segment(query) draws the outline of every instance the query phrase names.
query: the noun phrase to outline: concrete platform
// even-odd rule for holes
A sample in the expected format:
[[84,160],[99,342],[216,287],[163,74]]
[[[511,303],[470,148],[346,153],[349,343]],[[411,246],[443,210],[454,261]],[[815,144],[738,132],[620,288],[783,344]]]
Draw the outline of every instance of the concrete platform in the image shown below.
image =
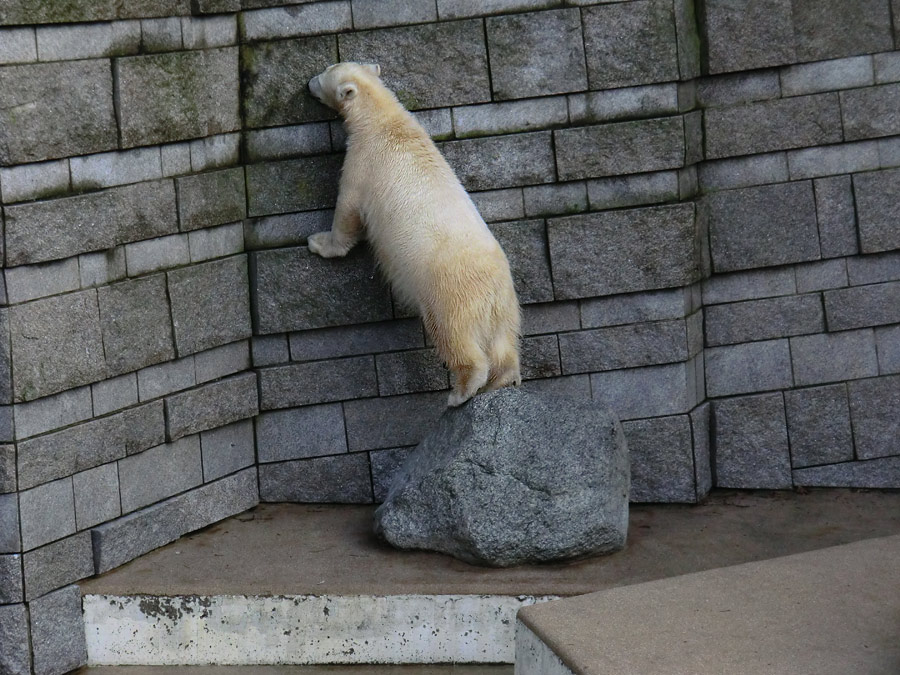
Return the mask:
[[476,568],[440,554],[396,551],[378,542],[371,533],[372,507],[264,505],[181,540],[82,585],[90,664],[137,664],[512,663],[516,611],[538,602],[826,547],[900,532],[900,493],[824,490],[803,494],[787,492],[718,493],[702,506],[639,506],[632,509],[628,547],[622,553],[568,564],[501,569]]
[[516,675],[539,675],[631,673],[643,675],[710,674],[723,675],[844,674],[895,675],[900,672],[900,535],[864,541],[802,554],[619,588],[522,609],[517,632]]

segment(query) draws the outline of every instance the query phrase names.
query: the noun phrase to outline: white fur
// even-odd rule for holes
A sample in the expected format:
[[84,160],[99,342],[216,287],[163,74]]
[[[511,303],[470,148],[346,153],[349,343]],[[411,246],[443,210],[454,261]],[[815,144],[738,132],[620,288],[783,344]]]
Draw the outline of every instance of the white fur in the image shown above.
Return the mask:
[[333,65],[310,81],[310,92],[343,116],[349,137],[332,230],[309,237],[309,250],[324,257],[344,256],[365,234],[384,273],[401,299],[418,309],[440,355],[456,378],[448,403],[457,406],[479,391],[520,383],[518,344],[520,311],[506,257],[453,172],[420,125],[380,81],[378,66],[344,63]]

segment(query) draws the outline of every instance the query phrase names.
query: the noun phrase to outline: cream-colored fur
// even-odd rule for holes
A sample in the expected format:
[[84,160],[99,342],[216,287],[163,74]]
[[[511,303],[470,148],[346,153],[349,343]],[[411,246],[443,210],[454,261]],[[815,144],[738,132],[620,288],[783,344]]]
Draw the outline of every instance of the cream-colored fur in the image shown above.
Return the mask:
[[309,81],[310,92],[342,115],[349,136],[332,229],[309,236],[309,250],[324,257],[344,256],[364,235],[371,245],[379,265],[401,299],[418,309],[442,359],[454,375],[454,386],[447,403],[458,406],[478,392],[520,383],[519,348],[520,311],[506,257],[455,175],[421,126],[379,79],[379,66],[340,62]]

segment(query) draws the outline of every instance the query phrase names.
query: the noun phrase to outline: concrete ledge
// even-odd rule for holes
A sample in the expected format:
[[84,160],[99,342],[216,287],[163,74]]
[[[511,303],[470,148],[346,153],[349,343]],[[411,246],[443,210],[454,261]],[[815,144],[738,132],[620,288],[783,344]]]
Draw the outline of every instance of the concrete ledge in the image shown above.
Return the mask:
[[[900,536],[889,536],[761,562],[756,562],[609,590],[524,609],[518,614],[516,675],[572,672],[581,675],[608,673],[638,673],[645,675],[688,673],[714,673],[718,675],[768,675],[788,673],[895,675],[900,669]],[[547,670],[550,657],[533,643],[537,636],[565,665]]]

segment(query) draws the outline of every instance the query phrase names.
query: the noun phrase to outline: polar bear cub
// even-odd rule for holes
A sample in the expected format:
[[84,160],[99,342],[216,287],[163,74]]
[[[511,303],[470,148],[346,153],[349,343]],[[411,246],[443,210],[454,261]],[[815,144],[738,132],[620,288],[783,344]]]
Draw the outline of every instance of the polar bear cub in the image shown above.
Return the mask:
[[348,138],[332,230],[313,234],[307,239],[310,251],[324,257],[344,256],[364,235],[373,248],[377,262],[401,300],[417,308],[442,360],[455,376],[448,404],[455,407],[479,392],[521,383],[519,356],[520,310],[506,256],[455,175],[426,132],[379,79],[380,66],[347,62],[334,64],[308,82],[311,95],[337,111],[344,120]]

